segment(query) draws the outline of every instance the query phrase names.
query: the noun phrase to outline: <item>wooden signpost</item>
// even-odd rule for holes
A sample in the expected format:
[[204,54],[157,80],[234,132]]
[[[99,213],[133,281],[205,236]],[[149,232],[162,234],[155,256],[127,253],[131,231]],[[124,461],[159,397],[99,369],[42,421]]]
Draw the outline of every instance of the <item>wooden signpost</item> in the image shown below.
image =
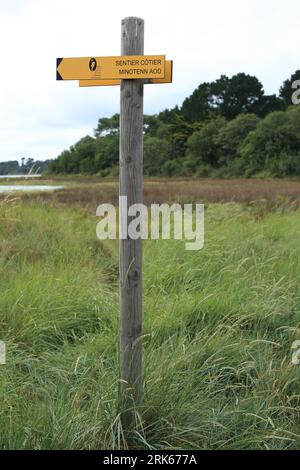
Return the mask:
[[[127,207],[143,202],[143,89],[145,83],[172,83],[172,61],[165,61],[165,55],[144,55],[144,20],[134,17],[129,17],[122,20],[121,29],[121,56],[105,57],[71,58],[63,58],[57,59],[57,80],[78,80],[81,87],[97,86],[120,85],[120,145],[119,152],[120,174],[120,196],[127,196]],[[127,418],[123,421],[128,424],[128,417],[132,419],[134,406],[140,402],[142,391],[142,239],[134,240],[127,236],[120,239],[120,390],[123,409],[128,411],[121,415]],[[132,219],[120,204],[120,234],[123,227],[128,227]]]

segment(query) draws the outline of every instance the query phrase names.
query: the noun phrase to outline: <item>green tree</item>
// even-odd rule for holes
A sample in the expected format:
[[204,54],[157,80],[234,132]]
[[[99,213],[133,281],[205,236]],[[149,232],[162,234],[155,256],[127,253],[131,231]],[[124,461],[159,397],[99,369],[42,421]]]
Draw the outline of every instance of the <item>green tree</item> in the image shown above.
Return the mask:
[[216,104],[219,108],[221,115],[228,119],[232,119],[243,113],[256,113],[258,109],[258,106],[262,100],[264,95],[263,86],[256,77],[248,75],[244,73],[238,73],[230,79],[223,77],[215,82],[212,86],[212,91],[216,98],[215,99]]
[[180,115],[180,111],[177,105],[172,109],[166,109],[158,114],[158,116],[157,116],[160,121],[165,124],[171,124],[175,121],[177,116]]
[[174,119],[173,123],[168,125],[168,136],[171,146],[171,151],[173,159],[179,158],[183,158],[185,154],[188,139],[199,126],[195,125],[196,124],[191,124],[184,119],[181,115],[177,115]]
[[218,147],[218,151],[220,154],[220,158],[219,163],[230,164],[231,161],[235,159],[239,156],[238,151],[243,142],[247,136],[251,131],[255,130],[259,122],[259,118],[253,114],[241,114],[232,120],[227,122],[220,130],[217,135],[215,142]]
[[300,80],[300,70],[298,70],[294,73],[293,73],[289,79],[285,80],[279,91],[279,95],[282,99],[285,102],[286,106],[290,106],[292,103],[292,96],[295,91],[293,87],[293,83],[298,80]]
[[96,140],[96,148],[95,163],[95,167],[97,172],[111,168],[118,164],[119,158],[119,139],[117,135],[108,135],[104,137],[98,137]]
[[220,150],[218,140],[218,136],[221,130],[226,124],[226,120],[222,117],[217,117],[203,126],[201,129],[193,133],[189,138],[187,142],[187,146],[186,157],[194,161],[199,165],[205,164],[215,168],[219,166]]
[[94,131],[95,137],[100,137],[108,135],[118,135],[119,133],[119,114],[114,114],[112,117],[108,118],[99,118],[97,127]]
[[8,161],[6,162],[0,162],[0,175],[6,175],[19,174],[23,172],[22,166],[20,169],[19,162],[17,161]]
[[168,160],[163,164],[161,172],[162,176],[172,177],[176,176],[180,176],[182,174],[182,170],[181,163],[177,160]]
[[163,139],[159,139],[158,137],[145,136],[144,143],[144,172],[146,176],[162,175],[162,168],[165,162],[171,159],[171,148],[170,143]]
[[292,106],[285,112],[276,112],[272,113],[259,123],[255,131],[251,132],[245,140],[240,149],[240,154],[249,175],[256,173],[263,170],[277,176],[283,176],[295,174],[300,174],[300,106]]
[[286,105],[283,99],[280,98],[273,94],[274,95],[264,95],[260,100],[255,106],[252,110],[260,117],[264,117],[271,113],[271,112],[278,111],[282,111],[286,109]]
[[167,139],[169,134],[169,127],[166,123],[159,119],[157,115],[145,115],[144,118],[144,134],[147,136],[156,137],[160,139]]
[[49,173],[59,174],[60,173],[71,173],[69,164],[71,160],[72,156],[72,154],[70,150],[65,150],[54,160],[50,161],[49,166]]
[[72,172],[88,173],[92,173],[96,171],[95,164],[96,140],[90,136],[86,136],[75,144],[71,161]]
[[210,119],[214,116],[220,115],[228,119],[233,119],[240,114],[253,113],[262,117],[272,111],[283,109],[284,105],[281,99],[273,95],[265,95],[261,82],[254,76],[248,75],[244,73],[239,73],[229,78],[223,75],[215,81],[210,83],[206,82],[199,85],[192,95],[184,100],[181,110],[180,110],[185,120],[191,123]]
[[198,122],[206,120],[210,118],[214,115],[216,111],[211,89],[212,84],[206,82],[199,85],[199,86],[189,97],[184,100],[180,111],[185,121],[192,123]]

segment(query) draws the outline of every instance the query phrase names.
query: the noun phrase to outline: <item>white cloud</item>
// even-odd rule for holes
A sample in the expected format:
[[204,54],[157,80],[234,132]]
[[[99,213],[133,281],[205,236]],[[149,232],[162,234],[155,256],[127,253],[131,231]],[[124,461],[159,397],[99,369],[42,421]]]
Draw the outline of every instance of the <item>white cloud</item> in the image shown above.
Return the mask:
[[99,117],[111,115],[119,110],[119,93],[117,87],[79,89],[77,82],[55,82],[55,57],[102,55],[117,55],[120,51],[120,20],[126,16],[142,16],[145,20],[145,53],[164,54],[174,61],[174,80],[172,85],[148,85],[145,90],[145,113],[153,113],[178,104],[202,81],[215,79],[222,74],[230,75],[242,71],[256,75],[263,83],[267,93],[275,93],[284,79],[300,67],[298,60],[298,21],[300,6],[297,0],[218,0],[175,0],[171,2],[134,0],[109,2],[101,0],[0,0],[0,40],[1,44],[0,95],[1,110],[0,117],[0,160],[14,159],[23,156],[46,158],[55,156],[87,132],[92,133]]

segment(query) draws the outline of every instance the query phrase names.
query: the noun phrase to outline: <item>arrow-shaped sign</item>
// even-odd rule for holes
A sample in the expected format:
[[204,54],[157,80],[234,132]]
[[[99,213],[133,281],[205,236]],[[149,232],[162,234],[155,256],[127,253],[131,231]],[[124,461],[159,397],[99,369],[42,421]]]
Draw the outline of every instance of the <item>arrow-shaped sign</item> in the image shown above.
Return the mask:
[[61,58],[57,59],[57,80],[90,80],[131,79],[148,79],[159,78],[161,79],[165,77],[165,55],[150,55],[148,56],[113,56],[99,57],[77,58]]
[[[172,83],[173,65],[173,61],[165,61],[165,77],[163,78],[155,78],[145,79],[145,84],[153,84]],[[79,86],[82,87],[105,86],[114,86],[119,85],[121,84],[121,80],[104,80],[106,79],[99,80],[93,79],[95,80],[79,80]]]

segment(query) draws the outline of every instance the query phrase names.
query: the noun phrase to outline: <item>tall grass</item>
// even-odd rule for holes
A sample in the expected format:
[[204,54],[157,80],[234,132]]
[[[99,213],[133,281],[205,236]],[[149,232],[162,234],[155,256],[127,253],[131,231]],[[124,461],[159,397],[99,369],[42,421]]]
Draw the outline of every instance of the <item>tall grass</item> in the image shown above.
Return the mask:
[[[265,204],[271,207],[293,206],[300,207],[300,180],[274,179],[232,179],[192,178],[151,178],[144,181],[144,204],[171,202],[190,203],[194,202],[203,203],[238,202],[251,205],[252,201],[263,200]],[[64,189],[51,192],[37,193],[23,193],[22,197],[27,200],[31,199],[54,201],[66,206],[84,207],[94,214],[98,205],[102,203],[111,203],[117,205],[119,195],[117,179],[95,177],[70,177],[65,181],[58,177],[52,180],[44,180],[48,184],[63,183]]]
[[7,343],[7,364],[0,367],[0,448],[5,449],[85,449],[124,448],[259,449],[294,449],[300,446],[300,368],[291,364],[291,343],[300,337],[300,210],[271,210],[261,205],[246,207],[234,203],[209,205],[206,211],[205,247],[200,252],[187,252],[182,241],[146,241],[144,254],[144,398],[136,413],[136,426],[129,433],[122,429],[117,408],[118,376],[118,320],[117,243],[104,245],[95,236],[96,219],[79,210],[57,207],[38,201],[7,200],[0,204],[0,339]]

